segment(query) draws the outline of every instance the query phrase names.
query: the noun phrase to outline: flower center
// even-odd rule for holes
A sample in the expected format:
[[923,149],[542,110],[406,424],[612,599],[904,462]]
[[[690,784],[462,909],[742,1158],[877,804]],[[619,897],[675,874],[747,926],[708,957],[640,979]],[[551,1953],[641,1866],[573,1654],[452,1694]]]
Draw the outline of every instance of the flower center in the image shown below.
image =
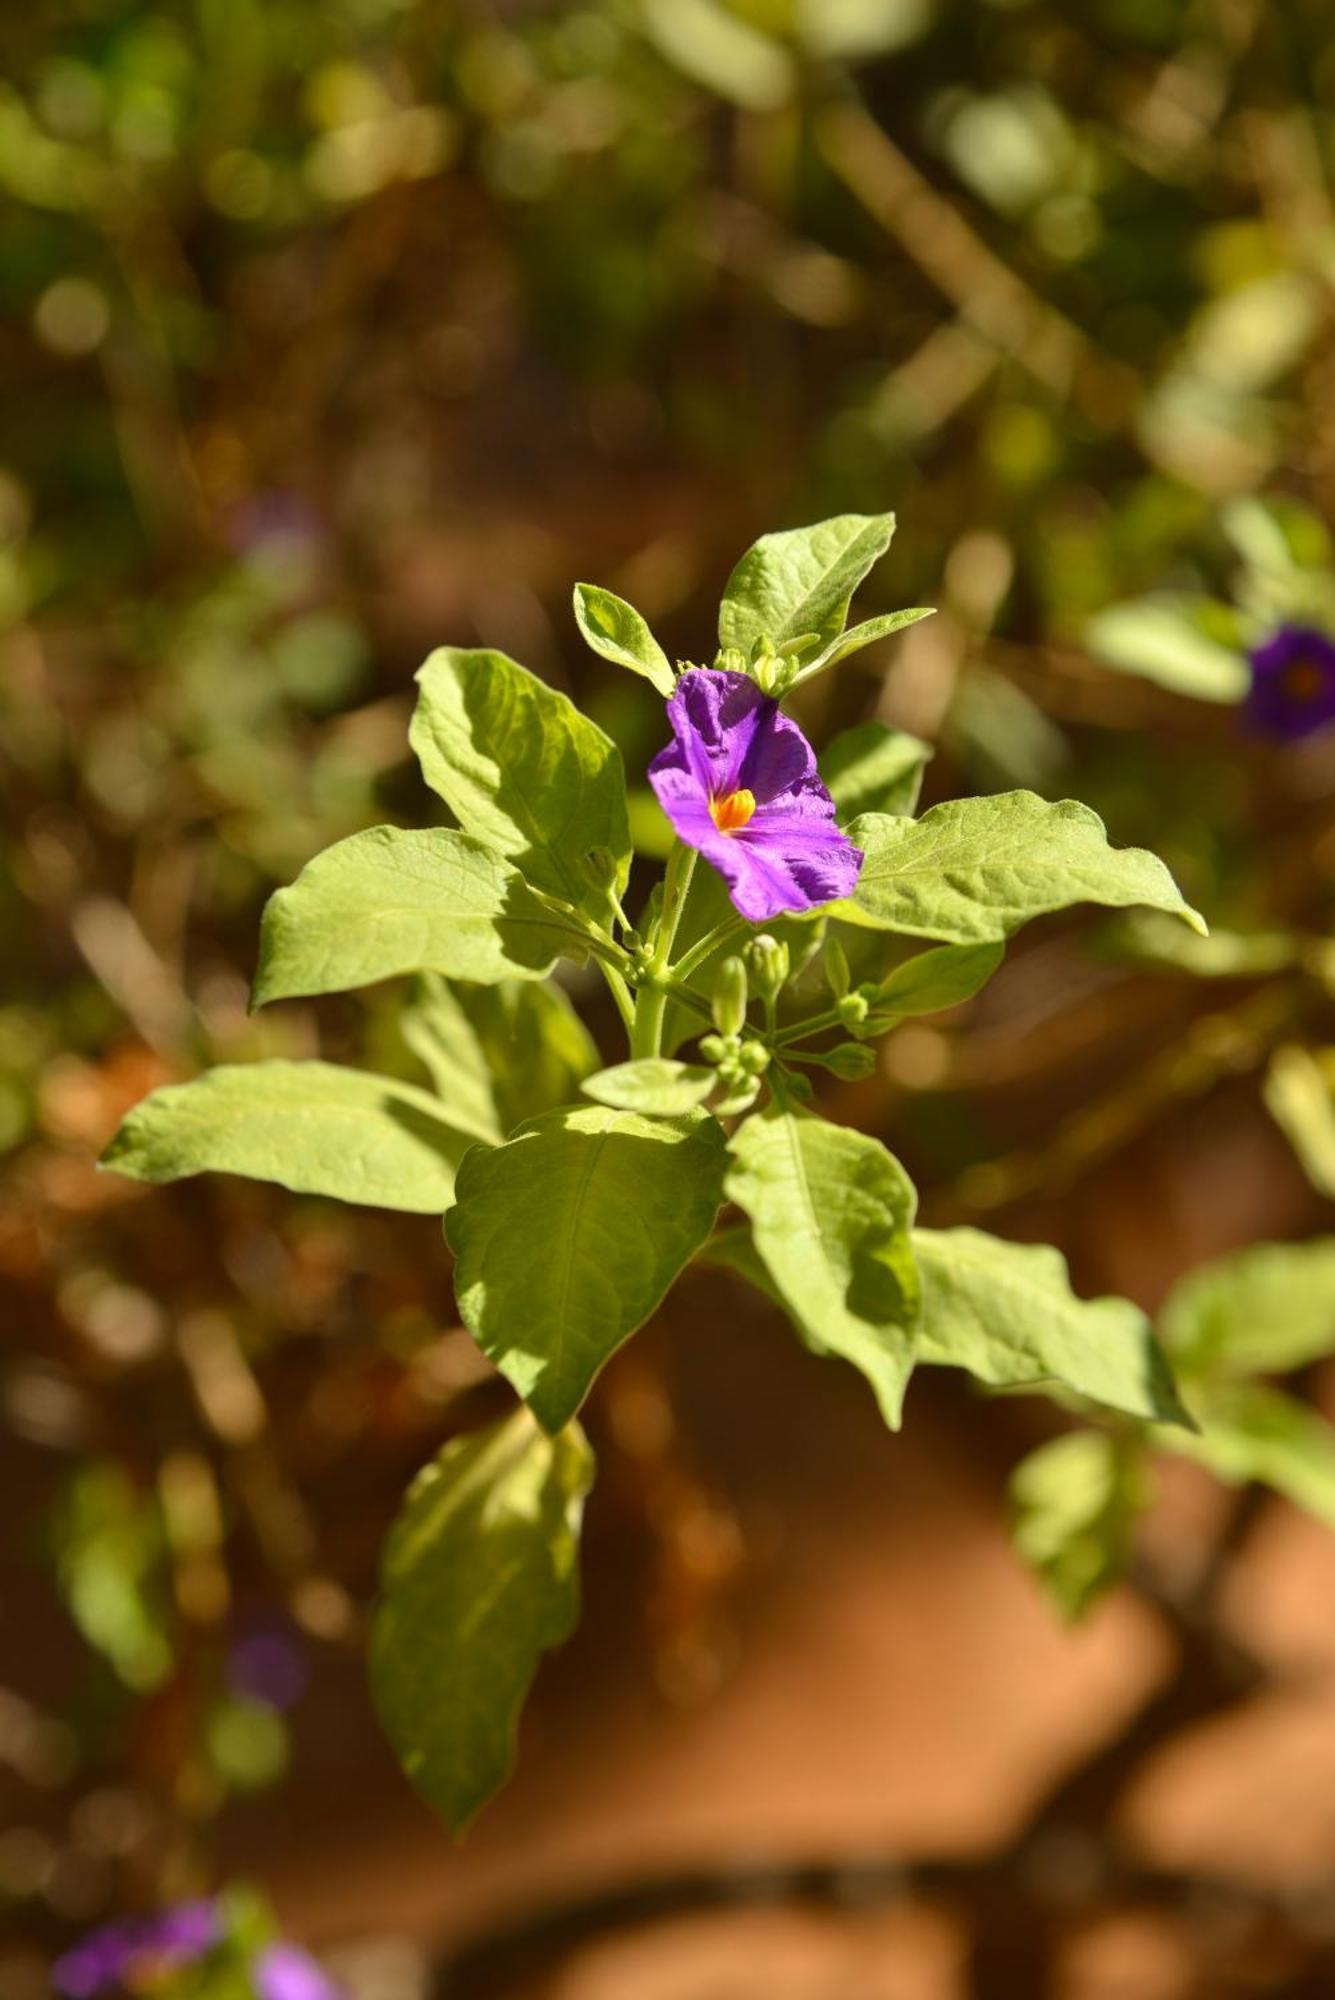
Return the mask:
[[1292,663],[1284,673],[1284,689],[1289,698],[1300,704],[1314,700],[1321,693],[1324,679],[1321,668],[1310,659],[1300,658]]
[[730,834],[738,832],[749,823],[755,813],[756,801],[752,791],[742,788],[730,794],[711,798],[710,811],[715,824],[719,831]]

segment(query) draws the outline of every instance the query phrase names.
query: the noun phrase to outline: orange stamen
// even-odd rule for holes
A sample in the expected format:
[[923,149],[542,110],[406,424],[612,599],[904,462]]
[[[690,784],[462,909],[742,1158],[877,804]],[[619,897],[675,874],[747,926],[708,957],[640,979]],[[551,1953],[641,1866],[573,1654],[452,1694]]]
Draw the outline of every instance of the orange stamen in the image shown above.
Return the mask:
[[1291,699],[1301,703],[1315,699],[1321,691],[1323,684],[1323,677],[1320,667],[1310,660],[1300,658],[1292,663],[1284,672],[1285,691]]
[[717,828],[723,833],[736,833],[746,826],[754,815],[756,803],[753,793],[745,788],[728,795],[716,797],[710,801],[711,814]]

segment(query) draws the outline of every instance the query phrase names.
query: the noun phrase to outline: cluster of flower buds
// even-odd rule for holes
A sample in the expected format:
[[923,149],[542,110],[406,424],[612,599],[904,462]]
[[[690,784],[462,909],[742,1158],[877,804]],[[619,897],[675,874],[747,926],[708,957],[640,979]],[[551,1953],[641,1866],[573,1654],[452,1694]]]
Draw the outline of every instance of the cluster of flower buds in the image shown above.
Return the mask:
[[716,1032],[702,1037],[698,1046],[704,1059],[716,1068],[720,1081],[727,1087],[727,1098],[716,1108],[725,1115],[748,1107],[757,1094],[760,1078],[770,1064],[770,1051],[758,1040],[745,1034],[749,989],[747,966],[741,957],[731,956],[722,963],[715,984],[712,1009]]
[[767,1006],[776,1001],[790,975],[790,954],[788,944],[762,932],[747,943],[743,956],[753,991]]

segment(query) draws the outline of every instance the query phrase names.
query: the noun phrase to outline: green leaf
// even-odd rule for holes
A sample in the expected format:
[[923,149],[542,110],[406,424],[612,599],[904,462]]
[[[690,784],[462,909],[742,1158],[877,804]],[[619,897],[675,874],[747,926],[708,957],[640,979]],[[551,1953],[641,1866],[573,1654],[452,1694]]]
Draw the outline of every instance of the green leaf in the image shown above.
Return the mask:
[[136,1488],[126,1470],[114,1460],[102,1458],[80,1465],[64,1487],[50,1523],[50,1544],[59,1594],[83,1639],[102,1655],[125,1685],[143,1695],[163,1685],[173,1666],[170,1554],[160,1507]]
[[617,887],[624,887],[631,854],[622,763],[616,745],[565,697],[499,651],[444,648],[433,653],[418,673],[419,696],[409,734],[427,782],[451,809],[461,826],[511,860],[530,884],[601,920],[607,913],[607,894],[590,880],[583,861],[593,849],[606,848],[618,864]]
[[1092,655],[1104,664],[1151,681],[1174,692],[1200,700],[1229,704],[1242,701],[1251,683],[1247,659],[1204,634],[1184,609],[1167,602],[1149,600],[1112,606],[1091,619],[1084,635]]
[[581,954],[581,930],[539,903],[516,870],[476,839],[451,829],[407,830],[381,826],[340,841],[307,864],[294,884],[271,897],[264,914],[253,1002],[258,1006],[282,998],[347,990],[414,971],[429,970],[488,984],[508,977],[543,978],[560,953]]
[[887,1424],[897,1429],[913,1360],[912,1327],[918,1313],[919,1287],[908,1234],[916,1197],[905,1171],[877,1139],[771,1103],[763,1113],[745,1120],[729,1143],[732,1160],[724,1191],[750,1218],[755,1250],[784,1306],[816,1351],[841,1355],[864,1373],[874,1389]]
[[1311,1184],[1325,1197],[1335,1200],[1335,1052],[1325,1050],[1316,1053],[1295,1044],[1276,1051],[1266,1077],[1263,1092],[1265,1105],[1284,1132]]
[[841,825],[867,812],[910,816],[916,809],[924,768],[934,754],[932,747],[911,735],[875,721],[852,728],[835,737],[820,759],[821,775],[835,801]]
[[895,524],[893,514],[875,516],[845,515],[803,528],[762,537],[739,561],[726,586],[719,619],[720,645],[738,648],[749,658],[763,638],[782,654],[787,643],[812,633],[827,647],[842,633],[852,594],[890,544]]
[[486,987],[460,982],[450,985],[427,974],[402,1021],[405,1038],[427,1068],[453,1119],[485,1140],[499,1140],[523,1120],[572,1101],[583,1078],[599,1066],[598,1049],[564,992],[553,984],[506,982]]
[[372,1630],[370,1656],[372,1690],[381,1721],[408,1776],[459,1834],[512,1767],[519,1712],[543,1653],[568,1638],[578,1611],[578,1544],[583,1504],[595,1472],[592,1454],[577,1424],[549,1439],[522,1409],[505,1421],[449,1443],[412,1484],[383,1551],[380,1600]]
[[553,1112],[524,1124],[502,1148],[470,1152],[457,1177],[457,1204],[446,1217],[446,1237],[457,1258],[455,1286],[462,1317],[482,1348],[523,1396],[545,1428],[555,1433],[578,1409],[599,1370],[619,1345],[649,1317],[710,1231],[722,1196],[723,1138],[717,1122],[703,1111],[673,1121],[595,1106]]
[[934,614],[934,607],[913,607],[873,617],[843,632],[813,659],[805,663],[794,678],[792,685],[797,686],[832,667],[853,654]]
[[1232,1484],[1257,1483],[1268,1487],[1331,1527],[1335,1527],[1335,1430],[1326,1419],[1290,1395],[1260,1384],[1238,1384],[1213,1393],[1195,1405],[1201,1428],[1196,1436],[1173,1432],[1157,1437],[1160,1444],[1207,1467],[1218,1477]]
[[686,75],[727,100],[753,111],[773,111],[789,100],[797,80],[792,56],[783,46],[743,20],[718,0],[640,0],[640,10],[646,30],[663,55]]
[[1188,930],[1173,918],[1149,912],[1135,912],[1112,921],[1101,937],[1101,946],[1109,955],[1186,973],[1193,977],[1229,979],[1267,974],[1288,969],[1300,960],[1301,941],[1285,931],[1243,932],[1212,929],[1207,937]]
[[1251,1247],[1197,1269],[1174,1287],[1159,1314],[1159,1329],[1176,1367],[1184,1375],[1285,1373],[1335,1352],[1335,1238],[1320,1238],[1297,1244],[1270,1244]]
[[159,1185],[203,1172],[230,1173],[348,1202],[418,1213],[444,1212],[452,1197],[455,1171],[473,1139],[447,1122],[435,1097],[408,1084],[324,1062],[275,1060],[214,1068],[189,1083],[160,1088],[131,1111],[103,1156],[102,1164],[132,1179]]
[[913,1245],[923,1284],[923,1306],[918,1338],[918,1358],[925,1363],[961,1367],[989,1386],[1035,1385],[1053,1380],[1106,1408],[1170,1423],[1188,1421],[1147,1317],[1131,1302],[1112,1296],[1083,1301],[1071,1289],[1065,1260],[1054,1247],[1007,1242],[970,1227],[913,1231]]
[[1145,850],[1112,848],[1099,816],[1076,802],[1049,803],[1031,792],[1017,792],[951,801],[930,809],[919,821],[867,813],[852,823],[848,836],[867,854],[854,898],[831,906],[826,913],[846,921],[964,944],[1004,939],[1035,916],[1088,901],[1114,907],[1143,905],[1176,914],[1204,933],[1203,919],[1186,904],[1163,863]]
[[880,984],[873,1008],[878,1015],[886,1011],[905,1018],[946,1009],[973,997],[990,978],[1004,959],[1005,944],[1000,942],[977,945],[941,945],[916,954],[892,971]]
[[585,1095],[606,1106],[656,1116],[679,1117],[702,1105],[718,1081],[715,1071],[702,1065],[692,1065],[666,1058],[644,1058],[609,1067],[585,1079],[582,1086]]
[[1022,1460],[1012,1476],[1013,1537],[1019,1554],[1030,1565],[1065,1617],[1080,1619],[1107,1589],[1121,1580],[1131,1557],[1135,1522],[1151,1497],[1137,1440],[1120,1440],[1099,1431],[1087,1430],[1064,1435],[1038,1448]]
[[609,590],[580,582],[574,588],[574,611],[577,624],[589,647],[601,656],[647,678],[665,699],[673,693],[676,678],[670,662],[654,637],[646,621],[634,607]]

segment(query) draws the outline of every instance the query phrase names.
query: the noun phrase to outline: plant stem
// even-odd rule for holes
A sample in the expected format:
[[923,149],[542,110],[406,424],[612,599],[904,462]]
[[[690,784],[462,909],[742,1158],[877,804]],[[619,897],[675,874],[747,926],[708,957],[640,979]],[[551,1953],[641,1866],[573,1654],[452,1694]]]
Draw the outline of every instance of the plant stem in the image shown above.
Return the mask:
[[779,1031],[768,1038],[773,1047],[782,1047],[841,1024],[838,1010],[831,1008]]
[[732,915],[721,922],[689,949],[673,969],[676,977],[682,981],[687,980],[723,944],[742,931],[751,929],[750,921],[739,915]]
[[668,861],[664,884],[663,904],[656,934],[650,976],[638,993],[630,1033],[631,1057],[640,1059],[660,1056],[664,1018],[670,993],[667,978],[672,950],[696,862],[696,851],[677,840]]

